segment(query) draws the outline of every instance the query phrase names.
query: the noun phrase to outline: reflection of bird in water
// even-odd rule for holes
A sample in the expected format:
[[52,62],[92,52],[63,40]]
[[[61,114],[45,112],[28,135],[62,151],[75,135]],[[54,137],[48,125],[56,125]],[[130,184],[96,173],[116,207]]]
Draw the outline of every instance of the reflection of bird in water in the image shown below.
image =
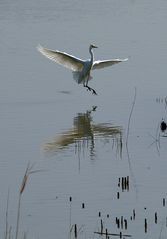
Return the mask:
[[59,137],[57,137],[50,142],[47,143],[43,145],[43,149],[45,152],[54,153],[59,152],[64,149],[68,148],[70,145],[74,144],[76,149],[80,152],[85,149],[85,147],[89,148],[90,154],[93,157],[95,154],[95,139],[99,138],[105,140],[105,142],[111,138],[117,147],[117,154],[119,151],[119,153],[121,157],[122,149],[122,131],[120,127],[111,125],[112,124],[93,124],[92,122],[92,118],[91,113],[96,110],[96,107],[93,107],[92,110],[88,111],[85,113],[78,113],[78,114],[74,119],[74,124],[73,128],[67,131],[62,133]]
[[93,48],[98,48],[95,46],[90,44],[89,51],[91,58],[87,60],[82,60],[66,53],[62,52],[56,50],[56,51],[45,48],[39,45],[37,48],[39,52],[40,52],[45,56],[55,62],[73,71],[73,76],[77,83],[79,84],[83,83],[83,86],[87,88],[87,90],[92,91],[93,94],[97,94],[95,90],[92,88],[88,86],[88,81],[92,78],[90,75],[91,70],[104,68],[120,62],[126,61],[129,59],[115,59],[98,61],[94,61]]

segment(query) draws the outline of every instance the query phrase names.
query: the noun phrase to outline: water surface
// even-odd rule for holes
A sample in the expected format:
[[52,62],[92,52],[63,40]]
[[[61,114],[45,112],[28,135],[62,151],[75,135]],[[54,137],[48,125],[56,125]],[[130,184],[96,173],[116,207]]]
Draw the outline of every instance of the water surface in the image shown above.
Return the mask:
[[[167,52],[166,48],[167,36],[166,30],[167,20],[166,14],[167,4],[165,0],[155,1],[137,1],[133,0],[123,1],[51,1],[0,1],[0,53],[1,76],[0,99],[1,117],[0,132],[0,168],[1,222],[0,229],[2,236],[5,229],[5,216],[8,188],[10,192],[9,209],[9,222],[15,232],[18,190],[28,162],[34,164],[34,168],[42,172],[31,175],[22,199],[21,223],[20,231],[28,231],[28,237],[52,239],[56,236],[63,239],[69,237],[69,231],[75,223],[79,229],[78,237],[100,237],[93,232],[100,230],[101,219],[109,233],[130,235],[134,238],[166,238],[166,223],[167,211],[162,199],[167,199],[166,182],[167,178],[166,173],[167,164],[166,159],[166,132],[161,132],[160,127],[162,119],[167,122],[166,109],[166,64]],[[95,52],[95,59],[122,58],[130,57],[128,61],[106,69],[93,72],[93,80],[89,83],[97,92],[99,96],[95,96],[73,81],[71,72],[51,62],[37,52],[36,47],[39,43],[45,47],[61,50],[85,59],[89,57],[88,48],[90,43],[95,43],[99,47]],[[116,217],[127,221],[127,228],[118,228],[116,224]],[[122,178],[129,178],[129,188],[123,190],[119,182]],[[129,120],[134,98],[136,88],[136,99],[130,121]],[[147,233],[145,226],[145,219],[147,223]],[[72,231],[71,237],[75,237]],[[157,214],[157,223],[155,218]]]

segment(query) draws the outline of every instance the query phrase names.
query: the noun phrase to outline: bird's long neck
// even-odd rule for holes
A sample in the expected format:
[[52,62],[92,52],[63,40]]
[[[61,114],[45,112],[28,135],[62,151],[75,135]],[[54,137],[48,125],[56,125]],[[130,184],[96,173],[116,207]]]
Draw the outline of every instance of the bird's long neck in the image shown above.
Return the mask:
[[91,57],[91,61],[93,65],[93,63],[94,57],[92,48],[90,46],[89,50]]

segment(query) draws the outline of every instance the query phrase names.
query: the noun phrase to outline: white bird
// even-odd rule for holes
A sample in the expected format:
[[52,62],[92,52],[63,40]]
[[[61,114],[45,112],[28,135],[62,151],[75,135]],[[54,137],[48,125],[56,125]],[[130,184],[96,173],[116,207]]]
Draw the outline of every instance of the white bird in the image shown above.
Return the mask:
[[76,57],[63,52],[57,50],[53,50],[45,48],[40,45],[37,47],[38,51],[46,57],[55,62],[73,71],[73,76],[77,83],[79,84],[83,83],[84,88],[85,87],[94,94],[97,94],[95,90],[92,88],[88,86],[88,81],[92,79],[90,75],[91,70],[104,68],[105,67],[111,66],[118,63],[129,60],[127,59],[129,58],[124,59],[120,59],[102,60],[94,61],[93,48],[97,48],[97,46],[91,44],[89,47],[89,52],[91,56],[91,58],[87,60],[83,60]]

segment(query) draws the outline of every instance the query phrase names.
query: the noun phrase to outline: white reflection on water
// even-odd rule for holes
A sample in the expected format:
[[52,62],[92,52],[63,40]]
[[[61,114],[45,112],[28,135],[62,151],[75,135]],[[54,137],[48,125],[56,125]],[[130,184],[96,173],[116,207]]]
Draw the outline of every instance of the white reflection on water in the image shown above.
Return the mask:
[[76,117],[74,117],[73,123],[73,127],[57,136],[54,139],[49,142],[45,143],[42,147],[45,152],[53,154],[57,152],[65,149],[70,147],[70,146],[74,144],[75,146],[75,151],[79,154],[85,150],[89,151],[90,158],[93,159],[96,157],[96,139],[100,139],[104,141],[104,143],[110,143],[110,140],[112,140],[112,148],[116,150],[116,154],[120,157],[122,157],[122,128],[119,126],[115,126],[109,123],[102,123],[94,124],[93,121],[92,113],[96,111],[97,106],[93,106],[91,110],[88,110],[84,113],[78,113]]

